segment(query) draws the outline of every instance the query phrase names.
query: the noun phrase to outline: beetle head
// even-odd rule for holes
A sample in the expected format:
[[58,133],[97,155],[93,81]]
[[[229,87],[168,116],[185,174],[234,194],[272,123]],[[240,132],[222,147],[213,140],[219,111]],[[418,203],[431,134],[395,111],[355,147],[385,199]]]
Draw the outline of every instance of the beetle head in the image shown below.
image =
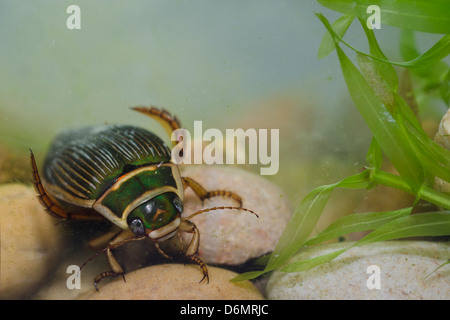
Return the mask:
[[147,234],[154,230],[159,229],[173,221],[179,217],[183,210],[183,204],[179,197],[174,192],[167,192],[148,200],[137,207],[128,215],[127,222],[129,229],[138,236],[142,236]]

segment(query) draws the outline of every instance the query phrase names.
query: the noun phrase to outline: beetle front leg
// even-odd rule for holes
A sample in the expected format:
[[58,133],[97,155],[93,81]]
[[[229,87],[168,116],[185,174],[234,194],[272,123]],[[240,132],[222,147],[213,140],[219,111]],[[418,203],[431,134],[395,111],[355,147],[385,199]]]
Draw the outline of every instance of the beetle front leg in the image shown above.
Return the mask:
[[199,245],[200,235],[198,229],[194,223],[188,220],[182,220],[180,224],[179,229],[180,231],[188,233],[193,233],[192,238],[185,253],[186,256],[191,256],[197,253],[197,252]]
[[100,281],[106,278],[120,276],[118,275],[122,275],[124,281],[126,282],[123,269],[117,261],[113,255],[110,248],[109,247],[106,251],[108,263],[110,267],[113,270],[109,271],[103,272],[97,276],[94,280],[94,285],[96,290],[99,291],[97,286]]
[[99,291],[97,286],[100,281],[106,278],[115,277],[121,275],[125,282],[124,270],[113,255],[112,250],[117,248],[128,242],[133,241],[138,241],[143,239],[146,237],[140,237],[136,238],[132,236],[132,232],[129,230],[124,230],[118,234],[115,238],[111,240],[107,248],[105,248],[108,263],[111,269],[110,271],[103,272],[97,276],[94,280],[94,285],[97,291]]
[[199,281],[202,282],[206,278],[209,284],[209,277],[207,267],[205,263],[196,255],[199,246],[200,236],[198,229],[194,223],[188,220],[182,220],[178,229],[182,232],[193,233],[192,238],[185,253],[185,255],[189,261],[193,262],[199,265],[203,273],[203,278]]

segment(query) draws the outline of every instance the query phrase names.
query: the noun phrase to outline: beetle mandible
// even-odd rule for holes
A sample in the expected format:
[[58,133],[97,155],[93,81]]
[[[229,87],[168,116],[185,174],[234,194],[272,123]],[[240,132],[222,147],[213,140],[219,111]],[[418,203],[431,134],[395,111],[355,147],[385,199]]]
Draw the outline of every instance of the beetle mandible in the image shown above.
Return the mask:
[[[218,209],[243,210],[258,215],[251,210],[242,207],[242,200],[240,196],[230,191],[220,190],[207,191],[201,185],[191,178],[181,176],[177,165],[171,162],[171,152],[168,146],[156,135],[144,129],[127,125],[99,125],[69,130],[59,135],[52,144],[44,162],[42,180],[38,171],[34,155],[30,149],[30,156],[34,185],[41,203],[50,214],[62,219],[87,220],[108,220],[118,226],[122,230],[109,239],[109,243],[100,253],[106,252],[107,260],[111,270],[99,274],[94,280],[95,289],[102,279],[124,275],[124,271],[111,251],[128,242],[149,239],[154,243],[159,253],[165,257],[170,258],[158,244],[182,232],[191,233],[192,237],[185,252],[186,259],[199,265],[203,273],[202,281],[209,278],[206,264],[196,255],[199,247],[200,233],[196,226],[190,219],[196,215]],[[202,201],[215,196],[229,197],[238,202],[239,206],[215,207],[201,210],[182,218],[184,191],[188,186]],[[153,107],[134,107],[133,109],[158,121],[171,137],[172,132],[182,127],[179,120],[164,109]]]

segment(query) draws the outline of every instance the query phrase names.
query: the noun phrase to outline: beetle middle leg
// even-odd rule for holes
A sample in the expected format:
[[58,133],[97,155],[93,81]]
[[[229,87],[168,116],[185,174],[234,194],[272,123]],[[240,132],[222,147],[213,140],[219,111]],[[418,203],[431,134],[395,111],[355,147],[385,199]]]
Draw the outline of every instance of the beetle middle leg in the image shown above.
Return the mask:
[[236,201],[239,203],[239,207],[242,207],[242,198],[238,195],[230,191],[224,190],[218,190],[208,191],[196,181],[194,179],[187,177],[182,177],[183,184],[185,189],[189,186],[200,199],[202,202],[207,199],[209,199],[216,196],[222,196],[234,199]]

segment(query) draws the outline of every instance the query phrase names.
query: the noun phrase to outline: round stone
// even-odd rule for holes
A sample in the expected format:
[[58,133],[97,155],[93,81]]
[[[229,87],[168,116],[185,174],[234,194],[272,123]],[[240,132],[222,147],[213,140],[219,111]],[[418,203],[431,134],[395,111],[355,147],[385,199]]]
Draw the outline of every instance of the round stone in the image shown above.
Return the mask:
[[0,186],[1,265],[0,282],[0,299],[9,299],[27,298],[32,295],[39,285],[46,281],[55,263],[61,248],[61,235],[54,219],[46,212],[39,202],[36,193],[32,187],[19,184],[6,184]]
[[[242,210],[216,210],[197,215],[190,220],[198,226],[200,234],[199,256],[207,263],[230,265],[239,265],[253,258],[259,257],[273,250],[292,213],[291,205],[279,187],[259,175],[240,169],[230,167],[210,166],[191,166],[181,171],[182,176],[192,178],[204,187],[208,191],[219,190],[228,190],[242,197],[242,206],[256,212],[258,216]],[[223,206],[238,206],[237,201],[230,198],[218,196],[205,200],[203,204],[191,189],[187,187],[184,203],[184,217],[188,216],[202,209]],[[189,241],[189,237],[185,237],[185,241]]]
[[98,293],[93,289],[81,298],[92,300],[260,300],[264,299],[262,295],[250,281],[232,282],[229,280],[238,275],[231,271],[219,268],[212,267],[208,267],[209,277],[209,284],[205,280],[199,283],[203,275],[198,266],[189,264],[185,265],[179,264],[161,264],[140,269],[126,274],[126,282],[120,277],[106,284],[100,283]]
[[[450,299],[450,281],[448,264],[437,270],[449,257],[450,244],[443,242],[411,241],[386,241],[353,248],[348,250],[330,262],[318,266],[307,271],[288,273],[277,271],[271,275],[266,288],[266,295],[268,299],[364,299],[444,299]],[[335,244],[323,245],[306,249],[294,256],[289,262],[298,261],[311,258],[332,252],[350,246],[349,242]]]

